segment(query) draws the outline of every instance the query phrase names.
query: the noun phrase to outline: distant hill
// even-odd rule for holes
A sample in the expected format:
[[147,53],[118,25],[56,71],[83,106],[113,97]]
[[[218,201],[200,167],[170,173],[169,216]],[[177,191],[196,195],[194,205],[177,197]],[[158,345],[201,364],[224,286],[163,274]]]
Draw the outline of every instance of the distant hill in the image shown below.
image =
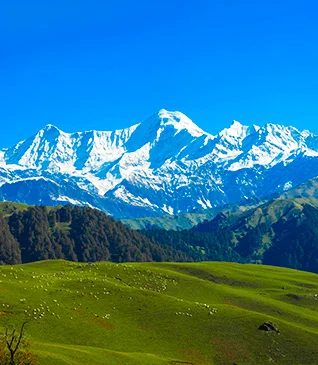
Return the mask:
[[279,266],[289,267],[309,271],[318,272],[318,201],[313,198],[304,198],[286,199],[280,198],[271,200],[256,207],[242,212],[228,210],[220,212],[214,219],[200,223],[191,229],[177,232],[160,230],[144,230],[140,232],[154,241],[170,245],[177,249],[183,248],[184,253],[195,248],[202,253],[203,260],[214,260],[219,255],[223,260],[243,262],[262,263]]
[[219,213],[224,210],[233,212],[234,213],[241,213],[261,203],[258,199],[255,198],[250,200],[231,205],[227,204],[216,208],[203,209],[192,211],[194,212],[175,215],[170,215],[166,214],[158,217],[152,217],[129,219],[121,220],[124,224],[133,229],[138,230],[172,230],[177,231],[190,229],[200,223],[211,220]]
[[297,199],[299,203],[308,203],[314,206],[318,207],[318,178],[307,180],[307,181],[295,187],[282,193],[275,193],[268,197],[258,198],[254,197],[251,199],[231,204],[227,204],[214,208],[196,210],[190,213],[174,215],[165,214],[165,215],[154,217],[123,219],[122,222],[132,229],[139,230],[173,230],[178,231],[191,228],[205,221],[210,221],[218,214],[223,211],[229,213],[229,212],[238,214],[274,199]]
[[284,198],[286,199],[295,198],[303,198],[310,199],[314,204],[318,204],[317,203],[316,199],[318,199],[318,177],[314,178],[306,181],[292,189],[286,191],[280,194],[276,194],[272,197]]
[[159,229],[169,230],[173,230],[177,231],[185,229],[189,229],[201,222],[212,219],[220,212],[221,208],[213,208],[204,210],[196,211],[192,213],[187,213],[176,215],[172,215],[166,214],[161,216],[155,217],[150,217],[130,219],[125,219],[121,221],[129,227],[136,230],[144,229],[161,230]]
[[211,221],[199,224],[193,230],[199,232],[217,232],[221,229],[222,231],[232,235],[231,241],[234,250],[242,257],[246,259],[250,262],[257,262],[281,266],[291,267],[311,271],[318,272],[318,216],[317,201],[313,201],[312,199],[298,198],[294,199],[279,199],[270,201],[246,212],[238,216],[222,213]]

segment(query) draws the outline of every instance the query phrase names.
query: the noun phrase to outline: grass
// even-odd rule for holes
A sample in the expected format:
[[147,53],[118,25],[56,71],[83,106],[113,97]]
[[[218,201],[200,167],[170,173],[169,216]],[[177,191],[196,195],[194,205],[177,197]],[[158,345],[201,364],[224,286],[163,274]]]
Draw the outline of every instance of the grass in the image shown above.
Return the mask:
[[29,205],[19,203],[11,202],[0,202],[0,213],[4,215],[2,216],[9,216],[16,212],[23,211],[28,209]]
[[[15,213],[27,210],[30,207],[32,207],[32,205],[14,202],[6,201],[2,202],[0,202],[0,212],[4,217],[8,217]],[[58,205],[54,206],[46,206],[47,209],[50,213],[50,211],[58,209],[62,207],[61,205]]]
[[[29,320],[26,329],[32,352],[37,355],[41,364],[49,365],[76,364],[196,364],[243,365],[280,364],[317,364],[318,352],[318,300],[315,296],[318,292],[317,275],[288,269],[258,265],[246,265],[231,263],[143,263],[125,264],[103,263],[92,264],[74,263],[58,260],[21,265],[0,267],[0,327],[19,327],[24,320]],[[259,325],[268,320],[275,322],[281,331],[280,335],[258,330]]]

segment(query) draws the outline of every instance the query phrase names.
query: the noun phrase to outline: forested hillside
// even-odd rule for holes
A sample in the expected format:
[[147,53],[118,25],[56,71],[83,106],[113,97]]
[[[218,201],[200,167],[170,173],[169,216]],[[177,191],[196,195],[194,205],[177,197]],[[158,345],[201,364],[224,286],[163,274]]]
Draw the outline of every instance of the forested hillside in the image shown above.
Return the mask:
[[158,245],[139,233],[130,229],[123,224],[97,210],[85,207],[74,207],[68,206],[53,208],[38,206],[15,212],[5,218],[0,213],[0,262],[12,264],[31,262],[40,260],[60,258],[75,261],[89,262],[100,261],[112,261],[116,262],[129,261],[179,261],[192,260],[189,256],[166,245]]
[[99,211],[86,207],[48,207],[40,206],[36,207],[14,206],[9,203],[0,207],[4,215],[0,215],[0,262],[10,264],[23,263],[49,259],[64,259],[83,262],[108,261],[118,262],[145,261],[232,261],[244,263],[262,263],[271,265],[288,267],[307,271],[318,272],[318,208],[311,198],[295,198],[293,199],[274,199],[249,210],[243,211],[230,209],[220,213],[213,219],[199,224],[190,230],[175,231],[157,230],[149,230],[135,231]]
[[145,235],[155,241],[167,244],[190,254],[191,249],[197,249],[198,254],[194,259],[211,260],[220,260],[256,263],[262,263],[271,265],[288,267],[307,271],[318,272],[318,210],[316,202],[312,203],[311,199],[297,198],[293,199],[274,199],[255,208],[240,213],[228,211],[221,212],[212,220],[201,223],[191,229],[178,232],[166,231],[140,231]]

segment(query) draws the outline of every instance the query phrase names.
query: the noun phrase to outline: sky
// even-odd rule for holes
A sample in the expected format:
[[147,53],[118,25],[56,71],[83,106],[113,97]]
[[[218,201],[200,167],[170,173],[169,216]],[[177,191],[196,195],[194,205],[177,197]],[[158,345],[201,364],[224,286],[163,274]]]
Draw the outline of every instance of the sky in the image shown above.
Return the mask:
[[32,135],[50,122],[66,132],[90,130],[113,130],[127,127],[143,120],[163,108],[182,111],[204,130],[213,134],[230,125],[233,118],[244,124],[263,124],[271,122],[307,129],[318,134],[318,42],[317,1],[281,1],[211,0],[111,1],[10,0],[0,2],[0,148],[9,146]]

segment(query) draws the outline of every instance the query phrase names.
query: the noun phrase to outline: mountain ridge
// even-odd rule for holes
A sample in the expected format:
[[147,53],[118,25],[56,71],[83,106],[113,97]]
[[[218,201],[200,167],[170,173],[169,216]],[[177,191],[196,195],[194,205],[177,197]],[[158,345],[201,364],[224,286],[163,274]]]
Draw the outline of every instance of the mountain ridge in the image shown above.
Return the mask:
[[300,131],[296,128],[273,124],[246,126],[236,121],[216,135],[212,135],[202,130],[194,122],[181,112],[172,112],[162,109],[145,120],[128,128],[112,131],[92,131],[65,133],[50,123],[36,134],[12,147],[0,150],[0,200],[8,200],[31,204],[75,204],[97,208],[117,218],[141,217],[185,213],[198,209],[212,208],[246,199],[265,196],[278,192],[284,191],[318,175],[318,137],[308,131]]

